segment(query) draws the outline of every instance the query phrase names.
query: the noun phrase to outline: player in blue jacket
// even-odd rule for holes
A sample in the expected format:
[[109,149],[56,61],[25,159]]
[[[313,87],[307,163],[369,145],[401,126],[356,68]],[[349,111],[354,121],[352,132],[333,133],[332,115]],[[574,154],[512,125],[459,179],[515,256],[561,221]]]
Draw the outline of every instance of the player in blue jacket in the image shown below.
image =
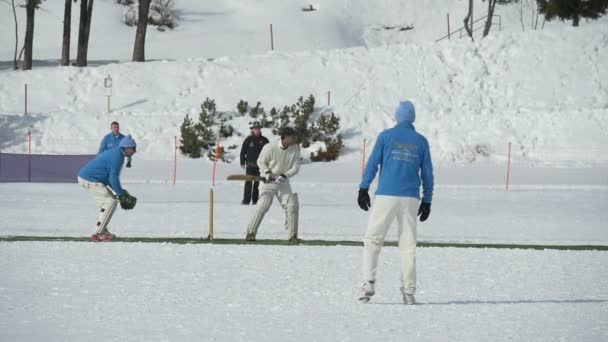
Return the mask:
[[[434,184],[432,163],[427,139],[416,131],[413,125],[415,118],[415,108],[411,101],[402,101],[397,108],[395,115],[397,125],[382,132],[378,137],[371,155],[368,160],[359,190],[358,203],[362,210],[367,211],[371,205],[368,191],[379,169],[380,171],[377,190],[364,240],[363,280],[361,301],[368,301],[374,294],[379,255],[387,232],[395,218],[398,226],[398,239],[401,263],[402,296],[404,304],[414,304],[416,285],[415,254],[417,235],[417,216],[420,216],[420,221],[425,221],[430,213]],[[420,188],[422,184],[423,196],[420,200]]]
[[96,241],[111,241],[116,236],[108,231],[107,227],[114,213],[119,202],[123,209],[131,209],[135,206],[136,198],[130,195],[127,191],[122,188],[120,181],[120,174],[125,157],[129,157],[136,153],[136,142],[129,136],[125,136],[120,142],[118,146],[101,153],[97,157],[86,164],[80,171],[78,175],[78,183],[93,195],[100,209],[95,229],[95,234],[91,235],[91,240]]
[[[114,120],[111,124],[111,132],[106,135],[102,140],[99,147],[97,155],[101,154],[103,152],[115,147],[119,145],[120,141],[125,137],[119,130],[119,123]],[[128,157],[126,167],[129,168],[131,167],[131,157]]]

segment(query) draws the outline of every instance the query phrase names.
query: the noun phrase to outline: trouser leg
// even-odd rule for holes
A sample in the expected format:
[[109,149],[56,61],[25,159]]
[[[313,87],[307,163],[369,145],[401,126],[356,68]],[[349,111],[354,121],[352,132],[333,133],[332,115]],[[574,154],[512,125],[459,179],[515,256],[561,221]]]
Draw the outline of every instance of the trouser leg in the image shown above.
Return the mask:
[[297,193],[293,193],[287,197],[285,208],[286,216],[286,227],[288,230],[288,239],[298,238],[299,216],[299,202]]
[[259,198],[259,186],[260,182],[256,182],[258,181],[254,182],[253,183],[253,187],[252,191],[251,200],[253,204],[256,204]]
[[102,233],[107,227],[117,207],[118,202],[113,193],[109,190],[107,186],[101,183],[89,182],[81,178],[78,178],[79,184],[85,188],[88,192],[92,194],[100,209],[99,210],[98,216],[95,227],[95,232],[98,234]]
[[397,217],[398,227],[398,238],[400,258],[401,273],[402,285],[405,293],[411,294],[415,294],[416,288],[416,254],[417,232],[417,212],[419,204],[419,200],[415,198],[403,198],[400,212]]
[[246,204],[250,203],[250,202],[252,198],[252,190],[253,182],[251,181],[246,181],[244,185],[244,194],[242,203]]
[[272,205],[273,198],[277,192],[277,186],[273,184],[266,184],[261,187],[260,196],[257,205],[256,211],[254,215],[250,221],[246,233],[256,235],[259,227],[266,213]]
[[379,255],[384,242],[385,237],[390,226],[395,217],[396,197],[386,196],[376,196],[371,208],[371,212],[368,226],[364,240],[363,267],[362,273],[363,281],[375,281],[377,272]]
[[[252,202],[255,204],[257,203],[259,196],[259,182],[253,182],[249,181],[245,183],[244,196],[243,203],[248,203]],[[246,166],[246,175],[253,175],[260,176],[259,168],[250,166]]]

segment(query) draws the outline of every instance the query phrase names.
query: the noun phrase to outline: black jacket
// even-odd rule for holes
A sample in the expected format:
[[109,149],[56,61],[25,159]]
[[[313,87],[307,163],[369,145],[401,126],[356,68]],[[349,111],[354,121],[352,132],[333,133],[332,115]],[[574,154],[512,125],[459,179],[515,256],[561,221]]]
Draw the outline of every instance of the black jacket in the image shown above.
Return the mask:
[[257,167],[257,160],[262,149],[265,144],[269,143],[269,140],[265,137],[261,135],[260,136],[250,135],[244,141],[241,149],[240,156],[240,164],[250,166]]

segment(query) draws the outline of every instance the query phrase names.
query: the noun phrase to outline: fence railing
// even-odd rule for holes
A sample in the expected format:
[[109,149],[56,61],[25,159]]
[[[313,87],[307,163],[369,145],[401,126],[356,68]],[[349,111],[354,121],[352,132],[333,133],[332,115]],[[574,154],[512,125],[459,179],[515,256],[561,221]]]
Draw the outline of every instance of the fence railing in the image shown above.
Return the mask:
[[[445,39],[449,39],[456,34],[458,34],[458,38],[464,37],[468,35],[464,26],[460,27],[460,28],[450,32],[450,26],[448,21],[448,33],[444,36],[436,40],[435,42],[441,41]],[[472,21],[471,26],[472,32],[474,33],[484,28],[485,24],[475,28],[475,24],[487,18],[487,15]],[[492,15],[492,25],[497,25],[500,32],[502,29],[502,21],[500,15]],[[498,18],[497,22],[494,22],[494,18]]]

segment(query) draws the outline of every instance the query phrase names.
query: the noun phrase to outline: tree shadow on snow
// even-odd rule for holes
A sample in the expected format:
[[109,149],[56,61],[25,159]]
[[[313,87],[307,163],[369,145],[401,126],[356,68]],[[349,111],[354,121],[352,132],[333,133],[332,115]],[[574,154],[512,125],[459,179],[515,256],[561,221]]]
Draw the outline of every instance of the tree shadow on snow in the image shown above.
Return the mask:
[[[578,304],[604,303],[608,302],[608,299],[580,299],[558,300],[537,300],[531,299],[527,300],[516,300],[494,301],[483,301],[479,300],[463,301],[430,302],[417,302],[416,305],[468,305],[497,304]],[[388,305],[405,305],[401,302],[371,302],[367,304]]]

